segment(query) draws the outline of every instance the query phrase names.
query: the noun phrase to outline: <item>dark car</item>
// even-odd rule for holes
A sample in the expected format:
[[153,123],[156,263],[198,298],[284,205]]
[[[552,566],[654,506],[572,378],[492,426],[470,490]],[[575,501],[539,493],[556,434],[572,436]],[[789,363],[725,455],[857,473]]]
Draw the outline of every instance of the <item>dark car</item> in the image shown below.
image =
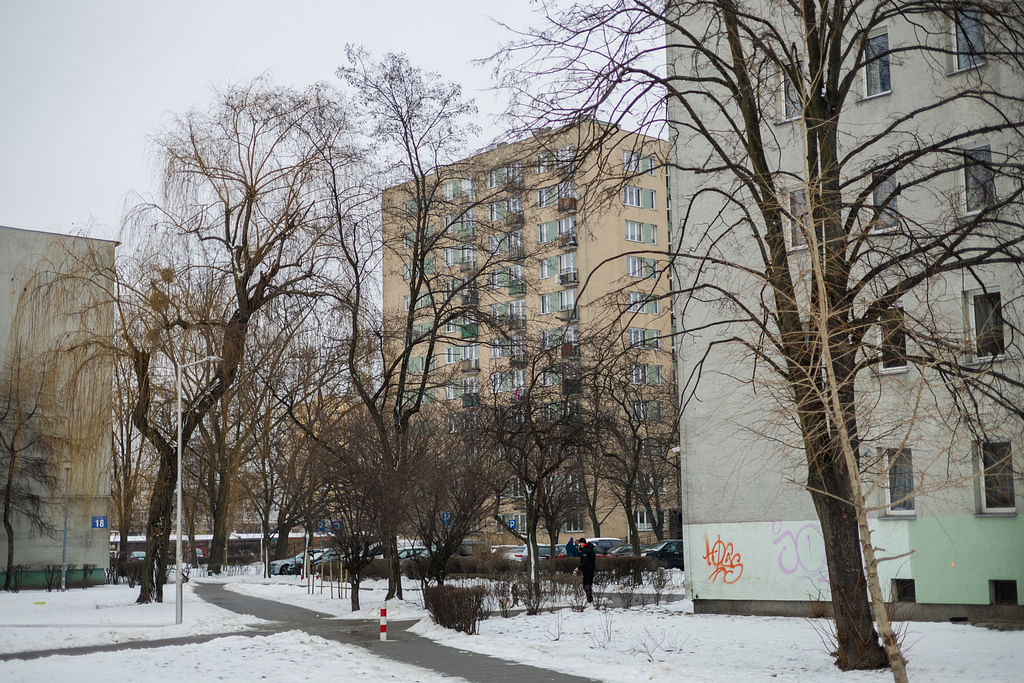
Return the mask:
[[683,539],[669,539],[650,546],[645,550],[643,554],[650,557],[657,557],[666,567],[683,569]]
[[[632,545],[628,544],[625,544],[612,549],[609,553],[610,556],[632,556]],[[639,555],[643,556],[644,554],[651,546],[645,545],[640,545]]]
[[612,537],[597,537],[587,539],[588,543],[594,546],[596,555],[603,556],[609,555],[612,550],[624,544],[624,543],[621,539]]

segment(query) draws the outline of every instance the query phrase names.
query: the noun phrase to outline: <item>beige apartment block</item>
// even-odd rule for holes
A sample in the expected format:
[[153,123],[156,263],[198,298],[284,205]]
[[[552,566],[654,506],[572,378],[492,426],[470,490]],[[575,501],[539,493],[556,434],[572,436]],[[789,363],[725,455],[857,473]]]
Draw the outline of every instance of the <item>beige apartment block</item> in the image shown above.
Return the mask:
[[[667,185],[664,166],[668,143],[596,122],[538,132],[517,142],[499,144],[463,161],[437,168],[425,178],[392,187],[383,195],[383,306],[393,359],[407,363],[406,387],[425,386],[430,404],[448,413],[449,430],[468,439],[478,438],[472,413],[481,406],[506,405],[529,397],[566,416],[587,406],[589,387],[597,380],[624,379],[623,406],[648,429],[670,430],[675,419],[668,267]],[[563,523],[562,537],[593,534],[592,516],[599,518],[601,535],[625,536],[627,527],[622,507],[602,483],[595,507],[580,505],[577,514]],[[674,470],[647,484],[663,493],[654,506],[669,533],[668,515],[678,515],[677,477]],[[510,475],[508,488],[497,496],[495,513],[523,528],[517,478]],[[490,519],[482,530],[492,544],[516,544],[516,538]],[[637,512],[639,527],[652,541],[650,509]],[[588,442],[579,447],[596,453],[613,446]],[[546,529],[540,528],[537,537],[546,542]],[[594,477],[574,475],[592,485]]]

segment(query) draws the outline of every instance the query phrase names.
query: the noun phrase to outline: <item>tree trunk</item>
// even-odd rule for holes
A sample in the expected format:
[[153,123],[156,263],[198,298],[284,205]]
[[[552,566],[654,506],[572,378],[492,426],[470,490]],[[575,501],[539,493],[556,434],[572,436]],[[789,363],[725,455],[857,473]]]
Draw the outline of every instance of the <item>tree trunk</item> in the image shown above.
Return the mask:
[[352,578],[350,580],[351,594],[350,596],[351,610],[355,612],[360,610],[359,592],[359,588],[361,581],[360,577],[356,574],[352,574]]
[[136,602],[142,604],[154,601],[163,602],[163,586],[166,575],[167,557],[171,527],[176,526],[174,518],[176,475],[175,449],[160,449],[160,463],[150,502],[146,535],[146,554],[140,578],[140,591]]
[[229,488],[229,482],[222,478],[216,492],[216,499],[213,508],[213,526],[208,569],[217,575],[221,573],[223,564],[227,561],[226,550],[229,520],[230,516],[228,512]]
[[850,488],[842,464],[834,460],[813,466],[809,480],[812,497],[821,525],[829,574],[837,642],[836,663],[841,670],[882,668],[888,665],[888,659],[875,630],[868,596],[859,541],[857,515],[850,501]]
[[[276,527],[277,533],[277,537],[272,556],[275,559],[283,559],[288,553],[288,547],[289,537],[292,527],[291,525],[279,525]],[[269,559],[268,564],[269,567]]]
[[385,537],[384,550],[385,561],[387,569],[388,583],[388,588],[385,600],[390,600],[394,598],[403,599],[400,565],[400,561],[398,556],[397,535],[389,532]]

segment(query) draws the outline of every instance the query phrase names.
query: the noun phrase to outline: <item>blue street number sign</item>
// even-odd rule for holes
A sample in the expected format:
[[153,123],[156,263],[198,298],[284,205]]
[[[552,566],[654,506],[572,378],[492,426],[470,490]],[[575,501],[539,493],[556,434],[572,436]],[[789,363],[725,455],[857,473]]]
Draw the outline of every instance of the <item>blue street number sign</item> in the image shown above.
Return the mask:
[[91,527],[98,529],[104,529],[108,528],[107,520],[107,516],[92,516],[92,522]]
[[441,518],[443,526],[449,526],[451,523],[452,514],[449,512],[441,513]]
[[339,520],[333,520],[335,521],[331,521],[331,530],[336,532],[341,530],[342,526],[342,522]]
[[327,524],[326,520],[318,520],[316,526],[316,532],[326,532],[326,524]]

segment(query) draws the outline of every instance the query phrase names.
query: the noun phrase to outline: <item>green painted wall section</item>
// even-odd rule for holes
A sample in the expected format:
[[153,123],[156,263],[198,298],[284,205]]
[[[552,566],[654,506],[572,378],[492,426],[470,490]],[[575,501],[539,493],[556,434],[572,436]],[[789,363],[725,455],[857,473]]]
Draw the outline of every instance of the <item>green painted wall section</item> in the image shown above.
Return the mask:
[[[951,604],[990,604],[989,580],[1017,580],[1019,602],[1024,596],[1024,517],[952,516],[935,518],[872,520],[872,539],[881,557],[907,556],[880,563],[879,574],[885,598],[890,599],[891,578],[914,578],[918,603]],[[721,524],[687,525],[684,529],[687,594],[697,599],[754,600],[830,600],[821,528],[816,520],[799,520]]]

